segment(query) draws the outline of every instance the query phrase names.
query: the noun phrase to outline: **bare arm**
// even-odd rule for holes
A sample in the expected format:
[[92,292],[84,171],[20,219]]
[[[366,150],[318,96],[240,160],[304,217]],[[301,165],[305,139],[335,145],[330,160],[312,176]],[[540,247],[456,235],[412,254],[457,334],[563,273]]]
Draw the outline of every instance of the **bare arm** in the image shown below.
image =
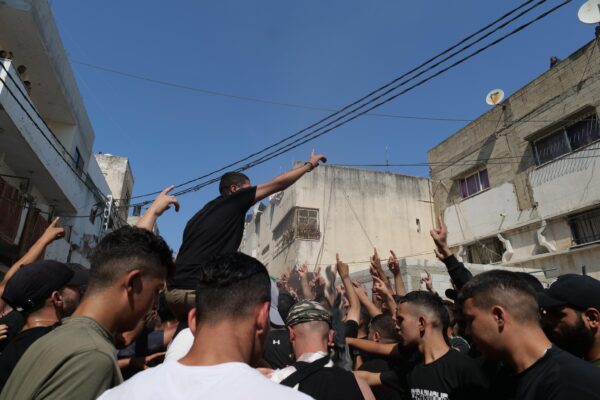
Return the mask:
[[369,298],[366,292],[362,288],[358,288],[355,284],[355,286],[357,290],[355,292],[357,295],[361,304],[366,308],[368,312],[371,317],[382,314],[382,312]]
[[310,156],[310,161],[301,166],[284,173],[280,175],[268,182],[258,185],[256,190],[255,203],[273,194],[286,189],[293,184],[305,174],[318,166],[322,162],[326,162],[325,156],[321,155],[316,155],[313,150]]
[[373,277],[374,281],[374,290],[383,300],[387,304],[393,318],[395,319],[397,306],[392,293],[382,280],[376,277]]
[[367,383],[369,387],[378,386],[382,385],[381,377],[381,373],[377,372],[359,371],[355,371],[353,372],[356,378],[362,380]]
[[162,191],[157,197],[151,205],[137,222],[136,227],[148,230],[152,232],[157,219],[168,209],[173,205],[175,208],[176,212],[178,212],[180,207],[179,203],[176,197],[168,194],[175,186],[170,186]]
[[374,249],[374,254],[371,258],[371,263],[372,269],[376,274],[377,277],[382,280],[392,293],[393,294],[394,294],[394,290],[389,279],[383,270],[381,263],[381,261],[379,257],[376,249]]
[[[12,265],[0,283],[0,296],[2,296],[6,282],[23,266],[39,260],[44,254],[45,250],[49,244],[65,236],[65,229],[58,226],[60,219],[58,216],[46,229],[42,235],[20,259]],[[0,298],[0,316],[6,311],[6,303]]]
[[371,354],[378,355],[386,357],[396,357],[396,358],[401,356],[400,352],[398,348],[398,344],[394,343],[385,344],[364,339],[350,338],[346,338],[346,343],[351,346],[357,349]]
[[406,295],[406,290],[401,273],[400,272],[399,263],[397,258],[394,252],[390,250],[391,255],[388,260],[388,267],[392,273],[394,277],[394,282],[395,290],[396,294],[402,296]]
[[376,400],[376,399],[367,381],[363,379],[358,376],[355,376],[357,382],[363,396],[364,400]]
[[352,320],[358,323],[360,318],[360,301],[354,287],[349,275],[349,269],[348,264],[343,263],[340,259],[338,254],[336,252],[336,261],[337,271],[340,276],[346,292],[346,296],[348,297],[349,305],[347,316],[347,320]]
[[313,298],[313,294],[308,281],[308,267],[306,263],[299,268],[298,269],[298,273],[299,273],[302,291],[302,296],[307,300],[312,300]]

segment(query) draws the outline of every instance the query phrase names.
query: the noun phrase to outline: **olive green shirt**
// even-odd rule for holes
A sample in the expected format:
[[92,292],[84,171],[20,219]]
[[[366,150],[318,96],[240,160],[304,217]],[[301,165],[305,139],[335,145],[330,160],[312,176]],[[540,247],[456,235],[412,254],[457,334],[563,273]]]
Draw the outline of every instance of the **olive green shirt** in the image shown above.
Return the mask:
[[97,322],[89,317],[73,317],[64,321],[62,325],[38,340],[27,350],[14,369],[0,396],[0,400],[58,399],[63,400],[93,400],[100,396],[104,391],[121,383],[123,379],[117,363],[116,350],[112,342],[112,335]]
[[592,361],[592,363],[595,367],[599,367],[600,369],[600,359],[596,359],[598,360]]

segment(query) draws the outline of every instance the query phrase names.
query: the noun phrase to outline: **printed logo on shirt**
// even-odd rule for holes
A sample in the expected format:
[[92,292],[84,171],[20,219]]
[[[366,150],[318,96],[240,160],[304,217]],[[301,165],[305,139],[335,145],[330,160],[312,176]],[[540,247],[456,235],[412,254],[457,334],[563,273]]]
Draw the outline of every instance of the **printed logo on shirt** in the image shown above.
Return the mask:
[[413,400],[448,400],[450,396],[446,393],[441,393],[436,391],[423,389],[411,389],[411,396]]
[[278,344],[276,345],[281,345],[281,341],[279,340],[273,340],[273,345]]

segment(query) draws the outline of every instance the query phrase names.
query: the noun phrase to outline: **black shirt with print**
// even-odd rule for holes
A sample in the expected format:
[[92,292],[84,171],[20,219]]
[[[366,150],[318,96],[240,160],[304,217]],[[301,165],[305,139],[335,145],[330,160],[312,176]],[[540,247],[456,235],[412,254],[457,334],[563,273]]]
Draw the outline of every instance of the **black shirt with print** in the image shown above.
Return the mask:
[[406,378],[412,400],[441,400],[446,399],[453,400],[482,399],[486,398],[488,384],[485,376],[475,361],[469,357],[451,348],[444,356],[429,364],[420,363],[411,370]]

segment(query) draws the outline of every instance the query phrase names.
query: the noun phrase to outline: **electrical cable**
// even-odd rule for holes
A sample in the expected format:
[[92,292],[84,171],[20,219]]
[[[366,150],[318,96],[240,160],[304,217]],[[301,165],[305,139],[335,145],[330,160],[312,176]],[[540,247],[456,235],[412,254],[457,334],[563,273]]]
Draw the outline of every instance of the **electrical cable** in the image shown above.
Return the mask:
[[[263,163],[317,138],[367,113],[372,110],[385,104],[423,84],[449,70],[457,66],[524,29],[534,23],[544,18],[553,12],[571,2],[573,0],[565,0],[563,2],[513,30],[472,53],[467,56],[462,58],[432,75],[427,77],[398,93],[353,116],[347,120],[343,121],[324,131],[317,134],[310,133],[292,142],[281,148],[271,152],[256,160],[237,169],[237,171],[242,171]],[[180,195],[196,191],[208,184],[206,182],[192,187],[173,194]],[[211,183],[216,181],[212,179]]]
[[[229,164],[224,167],[201,176],[174,186],[177,188],[181,187],[223,171],[275,147],[301,134],[330,119],[370,97],[374,94],[389,87],[395,83],[442,56],[450,52],[478,34],[484,31],[498,22],[513,14],[533,1],[530,0],[512,10],[485,27],[470,35],[456,44],[397,78],[364,96],[358,100],[344,107],[338,111],[303,129],[289,136],[242,159]],[[483,37],[454,53],[449,57],[435,64],[437,66],[455,55],[471,47],[516,19],[547,1],[548,0],[541,0],[533,6],[519,14]],[[434,67],[430,67],[429,69],[419,74],[389,90],[368,103],[357,108],[359,109],[369,104],[394,90],[398,87],[407,83]],[[357,109],[347,112],[345,116],[341,117],[318,129],[319,130],[336,122],[357,110]],[[131,199],[146,197],[160,193],[160,190],[155,192],[134,196]],[[304,138],[315,133],[311,133],[302,137]],[[259,164],[251,164],[252,167]],[[249,168],[244,165],[243,169]],[[370,111],[378,107],[373,107]],[[206,186],[201,183],[202,187]],[[355,118],[351,118],[348,122]],[[361,113],[359,116],[365,114]]]

